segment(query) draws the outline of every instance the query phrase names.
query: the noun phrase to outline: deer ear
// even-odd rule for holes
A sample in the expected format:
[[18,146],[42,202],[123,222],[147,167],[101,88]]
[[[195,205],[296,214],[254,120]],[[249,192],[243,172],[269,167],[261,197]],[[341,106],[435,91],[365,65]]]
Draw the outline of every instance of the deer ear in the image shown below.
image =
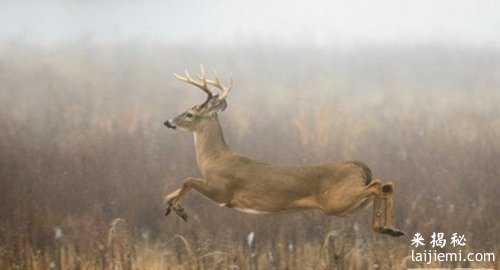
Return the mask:
[[219,109],[217,110],[221,112],[224,111],[227,107],[227,103],[225,99],[223,99],[220,101],[220,105],[221,104]]
[[202,113],[206,114],[210,114],[224,111],[227,107],[227,103],[225,99],[220,99],[217,95],[213,97],[203,106],[202,111]]

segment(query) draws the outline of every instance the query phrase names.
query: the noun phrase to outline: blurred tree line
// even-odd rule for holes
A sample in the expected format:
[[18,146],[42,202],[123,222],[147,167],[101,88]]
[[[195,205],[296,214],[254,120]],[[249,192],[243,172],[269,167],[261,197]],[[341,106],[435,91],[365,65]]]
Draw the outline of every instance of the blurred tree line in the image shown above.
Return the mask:
[[163,215],[162,195],[178,187],[185,176],[198,176],[191,134],[169,131],[161,125],[167,119],[202,100],[202,94],[174,80],[171,74],[189,68],[194,74],[200,63],[217,69],[222,78],[234,77],[236,85],[221,119],[227,141],[236,151],[254,158],[278,164],[297,165],[355,159],[368,163],[376,177],[397,182],[397,221],[408,233],[437,231],[466,233],[472,246],[487,248],[498,245],[500,228],[500,166],[500,52],[496,50],[435,47],[360,48],[346,51],[312,48],[249,47],[205,48],[199,49],[158,44],[60,44],[56,46],[36,48],[12,42],[0,44],[0,245],[7,247],[13,256],[22,256],[22,245],[29,245],[41,251],[56,245],[55,230],[59,227],[67,239],[77,242],[81,250],[92,250],[104,244],[107,227],[114,218],[122,218],[130,223],[134,236],[168,240],[178,233],[197,243],[199,249],[209,249],[241,242],[249,232],[255,232],[258,241],[271,246],[278,239],[291,239],[295,242],[320,243],[328,231],[337,228],[350,228],[359,222],[363,236],[373,237],[369,229],[371,210],[346,218],[325,217],[315,211],[271,216],[252,216],[221,208],[193,192],[184,205],[191,219],[188,223]]

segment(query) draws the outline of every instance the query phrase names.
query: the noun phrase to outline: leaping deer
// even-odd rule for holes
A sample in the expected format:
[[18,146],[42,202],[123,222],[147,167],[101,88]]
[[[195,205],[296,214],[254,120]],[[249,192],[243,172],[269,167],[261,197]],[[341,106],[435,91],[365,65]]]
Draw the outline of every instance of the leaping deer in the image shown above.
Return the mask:
[[[218,117],[218,113],[224,111],[227,106],[226,99],[233,85],[232,78],[229,87],[223,85],[214,71],[214,80],[207,79],[203,66],[197,80],[193,79],[186,70],[185,76],[174,74],[176,78],[205,92],[208,98],[201,104],[196,105],[172,119],[166,121],[164,125],[172,129],[178,128],[193,133],[196,152],[197,163],[203,178],[187,177],[181,187],[166,196],[167,207],[165,215],[173,211],[186,221],[188,217],[179,203],[192,188],[222,206],[236,209],[250,214],[273,213],[295,210],[318,209],[327,215],[345,216],[373,201],[373,213],[372,226],[374,231],[394,236],[400,236],[405,234],[394,227],[394,184],[391,182],[383,184],[380,180],[372,178],[371,170],[364,164],[358,161],[346,161],[335,164],[295,167],[275,166],[248,158],[231,151],[225,141]],[[220,94],[216,94],[211,90],[210,86],[220,90]]]

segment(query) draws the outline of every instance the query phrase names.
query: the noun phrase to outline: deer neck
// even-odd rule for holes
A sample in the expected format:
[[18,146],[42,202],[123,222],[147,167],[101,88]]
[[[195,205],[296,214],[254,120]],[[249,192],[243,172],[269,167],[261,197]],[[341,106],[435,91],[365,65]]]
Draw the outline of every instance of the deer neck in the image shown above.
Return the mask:
[[209,119],[205,120],[198,129],[194,131],[194,140],[198,165],[202,171],[204,171],[204,167],[211,162],[217,160],[225,153],[227,153],[229,149],[224,139],[223,133],[217,115],[215,115]]

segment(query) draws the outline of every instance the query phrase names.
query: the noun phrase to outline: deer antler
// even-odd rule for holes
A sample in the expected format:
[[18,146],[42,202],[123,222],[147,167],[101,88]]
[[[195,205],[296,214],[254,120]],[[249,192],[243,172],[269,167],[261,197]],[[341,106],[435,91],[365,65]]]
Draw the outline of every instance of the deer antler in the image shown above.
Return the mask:
[[208,87],[208,85],[209,81],[205,78],[205,72],[204,68],[201,64],[200,66],[201,70],[201,74],[198,76],[201,81],[194,80],[190,75],[186,68],[185,72],[185,76],[181,76],[175,73],[174,74],[175,77],[179,80],[184,82],[195,86],[199,88],[207,94],[207,98],[203,104],[202,103],[201,107],[204,107],[213,96],[213,94]]
[[223,85],[222,84],[218,78],[217,73],[214,69],[213,74],[214,72],[214,81],[208,80],[206,81],[208,84],[213,86],[221,90],[221,94],[219,98],[220,100],[225,99],[228,95],[234,84],[234,82],[232,78],[230,79],[230,83],[229,87],[226,87]]
[[215,70],[213,71],[214,75],[214,80],[210,80],[206,79],[205,74],[204,66],[200,64],[201,74],[197,76],[200,81],[193,79],[190,75],[186,69],[185,72],[185,76],[181,76],[175,73],[174,72],[174,76],[179,80],[184,82],[195,86],[199,88],[207,94],[207,98],[203,104],[199,106],[203,108],[214,95],[212,91],[209,89],[208,85],[214,86],[219,89],[221,93],[218,99],[222,100],[227,97],[234,84],[233,80],[231,77],[229,87],[224,86],[220,81]]

